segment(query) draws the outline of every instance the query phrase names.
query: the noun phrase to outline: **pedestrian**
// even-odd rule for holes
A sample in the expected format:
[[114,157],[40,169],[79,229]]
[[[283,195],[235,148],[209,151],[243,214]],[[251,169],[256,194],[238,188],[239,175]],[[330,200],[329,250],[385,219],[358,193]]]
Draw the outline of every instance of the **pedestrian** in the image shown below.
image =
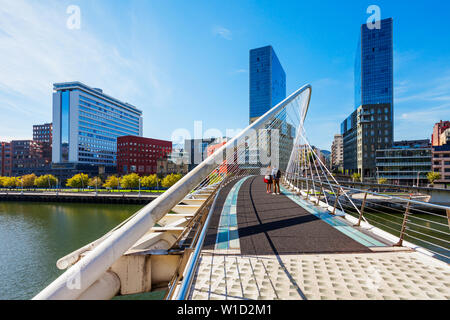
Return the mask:
[[273,183],[273,192],[274,196],[275,194],[280,195],[280,184],[279,184],[281,176],[281,171],[276,167],[275,166],[272,170],[272,174],[271,172]]
[[272,186],[273,178],[272,180],[271,170],[270,166],[269,166],[266,171],[266,175],[264,177],[264,181],[266,184],[267,193],[270,194],[272,191]]

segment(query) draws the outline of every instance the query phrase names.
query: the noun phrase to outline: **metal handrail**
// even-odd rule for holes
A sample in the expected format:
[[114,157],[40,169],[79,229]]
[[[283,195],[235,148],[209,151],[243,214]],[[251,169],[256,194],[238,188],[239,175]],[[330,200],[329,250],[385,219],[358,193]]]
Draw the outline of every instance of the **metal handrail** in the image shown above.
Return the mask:
[[186,275],[183,279],[179,292],[178,296],[175,300],[185,300],[188,291],[192,283],[194,273],[197,266],[200,254],[208,229],[209,224],[216,205],[216,203],[222,187],[220,187],[216,194],[215,198],[208,214],[208,216],[205,222],[201,233],[198,239],[196,247],[193,253],[190,258],[189,262],[185,270]]
[[[262,128],[268,120],[275,116],[304,92],[308,92],[307,98],[300,125],[302,125],[306,117],[310,102],[312,89],[310,85],[305,85],[270,110],[215,152],[179,181],[162,195],[138,212],[135,216],[96,247],[63,274],[32,299],[76,299],[96,281],[128,250],[173,208],[183,200],[190,192],[210,175],[217,166],[216,164],[223,158],[223,153],[230,148],[234,148],[236,142],[240,141],[253,131]],[[68,289],[67,284],[79,277],[81,280],[77,289]]]
[[[447,206],[435,204],[414,200],[410,200],[390,195],[377,193],[378,192],[371,192],[373,191],[359,189],[357,188],[345,187],[341,185],[332,184],[322,182],[322,184],[329,185],[335,187],[341,188],[347,190],[353,191],[357,191],[362,193],[366,193],[378,196],[381,196],[390,199],[395,200],[399,200],[403,202],[407,202],[409,201],[412,203],[431,207],[436,209],[449,210],[450,206]],[[316,185],[321,183],[311,179],[303,178],[301,177],[295,178],[301,180],[315,183]]]

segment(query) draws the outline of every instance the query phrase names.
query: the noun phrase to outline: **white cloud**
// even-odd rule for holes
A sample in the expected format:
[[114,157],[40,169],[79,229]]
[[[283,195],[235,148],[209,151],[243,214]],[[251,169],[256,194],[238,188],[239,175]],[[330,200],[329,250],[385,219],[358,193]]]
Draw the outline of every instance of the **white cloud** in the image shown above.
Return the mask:
[[232,32],[228,29],[224,27],[220,26],[215,26],[212,31],[215,36],[219,36],[227,40],[232,40]]
[[230,73],[233,74],[247,74],[248,72],[248,70],[246,69],[238,69],[234,70]]

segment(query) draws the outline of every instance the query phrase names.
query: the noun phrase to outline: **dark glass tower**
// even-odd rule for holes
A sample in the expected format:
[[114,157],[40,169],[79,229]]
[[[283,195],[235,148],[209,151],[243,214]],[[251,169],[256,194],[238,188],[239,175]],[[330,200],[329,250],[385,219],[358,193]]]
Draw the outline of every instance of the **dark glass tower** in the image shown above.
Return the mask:
[[355,62],[355,110],[362,105],[379,104],[391,104],[391,113],[393,113],[393,18],[381,20],[381,28],[370,30],[365,23],[362,25]]
[[393,18],[380,20],[381,29],[369,29],[366,24],[362,24],[355,62],[355,110],[341,125],[341,132],[344,142],[344,168],[348,173],[357,172],[364,176],[376,176],[376,150],[391,148],[393,141],[394,118],[393,95]]
[[286,98],[286,75],[276,54],[271,46],[261,47],[250,51],[250,124],[263,115],[273,107]]

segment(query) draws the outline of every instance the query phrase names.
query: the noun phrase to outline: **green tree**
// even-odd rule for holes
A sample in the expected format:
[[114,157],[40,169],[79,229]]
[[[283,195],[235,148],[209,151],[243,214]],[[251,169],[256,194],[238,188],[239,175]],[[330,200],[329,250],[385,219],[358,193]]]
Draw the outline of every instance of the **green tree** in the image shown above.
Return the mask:
[[357,173],[353,173],[351,177],[352,177],[353,181],[354,182],[358,181],[359,183],[361,180],[361,174]]
[[39,188],[46,188],[53,187],[57,186],[57,178],[54,176],[49,174],[47,175],[43,175],[35,179],[34,184],[36,186]]
[[155,174],[153,175],[146,176],[141,179],[141,186],[147,188],[154,188],[158,186],[161,182],[157,175]]
[[89,176],[86,174],[81,173],[75,175],[71,178],[67,180],[66,186],[73,188],[77,188],[79,189],[87,187],[89,183]]
[[387,184],[388,180],[385,178],[382,178],[378,179],[378,184]]
[[430,172],[427,174],[427,178],[431,185],[433,185],[436,180],[440,180],[441,178],[441,174],[437,172]]
[[169,175],[168,175],[163,179],[161,183],[162,187],[166,188],[170,188],[171,187],[176,183],[182,178],[181,174],[171,174]]
[[122,188],[127,189],[132,189],[130,190],[137,189],[139,186],[139,179],[140,179],[139,175],[135,173],[131,173],[122,177],[120,181],[121,185]]
[[3,184],[6,177],[0,176],[0,187],[4,187],[4,185]]
[[103,182],[101,178],[99,177],[96,177],[89,179],[89,181],[88,185],[93,188],[100,188],[102,186]]
[[103,187],[107,188],[116,189],[118,187],[120,180],[119,182],[119,178],[114,175],[110,176],[109,176],[105,183],[104,182]]
[[37,177],[36,176],[35,174],[28,174],[30,175],[25,175],[21,177],[21,181],[20,186],[21,184],[21,187],[23,182],[23,187],[26,188],[33,187],[35,185],[35,181]]

